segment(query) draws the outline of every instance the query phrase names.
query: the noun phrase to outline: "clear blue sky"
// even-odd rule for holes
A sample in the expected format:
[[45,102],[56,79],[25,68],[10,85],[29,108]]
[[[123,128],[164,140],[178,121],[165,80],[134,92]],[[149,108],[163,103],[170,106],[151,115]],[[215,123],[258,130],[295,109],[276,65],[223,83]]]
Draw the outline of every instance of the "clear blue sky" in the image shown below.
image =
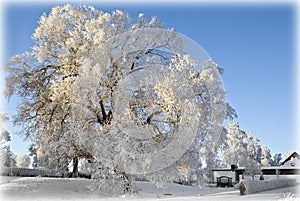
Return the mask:
[[[144,13],[146,17],[157,16],[163,21],[165,27],[174,28],[192,39],[201,45],[218,65],[225,69],[223,81],[229,103],[235,108],[239,116],[240,127],[247,132],[253,131],[253,135],[259,138],[262,144],[266,144],[271,149],[271,153],[284,153],[289,150],[298,152],[296,141],[297,136],[295,111],[296,95],[295,75],[296,71],[295,59],[296,53],[296,5],[290,4],[229,4],[221,5],[216,3],[211,5],[190,3],[177,5],[153,3],[149,5],[143,4],[120,5],[104,3],[102,4],[90,3],[98,9],[109,12],[118,9],[128,12],[132,18],[136,18],[139,13]],[[4,41],[4,61],[15,54],[30,50],[33,44],[31,36],[37,26],[37,21],[43,12],[49,13],[50,8],[54,5],[33,3],[22,4],[18,3],[5,3],[3,16],[5,22],[3,43]],[[14,134],[14,128],[7,124],[7,127],[12,134],[13,139],[11,145],[14,152],[18,155],[26,153],[28,144],[22,142],[21,137]],[[8,105],[4,102],[4,107],[11,115],[15,110],[15,99]]]

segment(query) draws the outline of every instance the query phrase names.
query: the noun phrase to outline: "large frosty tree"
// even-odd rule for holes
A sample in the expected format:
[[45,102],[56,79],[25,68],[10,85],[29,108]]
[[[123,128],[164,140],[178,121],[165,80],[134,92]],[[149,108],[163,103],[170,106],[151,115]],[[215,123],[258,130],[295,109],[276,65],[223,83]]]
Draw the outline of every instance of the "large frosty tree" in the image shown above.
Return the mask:
[[87,159],[94,165],[94,177],[96,181],[92,189],[113,193],[124,193],[132,190],[131,175],[140,174],[159,184],[166,181],[171,181],[181,176],[188,177],[198,171],[201,167],[200,160],[205,160],[215,152],[220,142],[224,117],[232,115],[232,109],[225,101],[225,95],[219,73],[220,69],[201,48],[197,56],[192,58],[186,50],[186,40],[178,32],[164,28],[161,21],[154,17],[148,21],[141,13],[133,24],[128,14],[118,10],[108,14],[88,6],[79,8],[68,5],[53,8],[48,16],[44,14],[39,21],[39,25],[32,36],[36,44],[31,51],[13,57],[7,67],[8,72],[6,96],[10,97],[15,94],[22,98],[14,122],[22,126],[24,136],[36,142],[48,162],[56,164],[58,169],[64,169],[73,160],[73,175],[76,177],[79,157]]

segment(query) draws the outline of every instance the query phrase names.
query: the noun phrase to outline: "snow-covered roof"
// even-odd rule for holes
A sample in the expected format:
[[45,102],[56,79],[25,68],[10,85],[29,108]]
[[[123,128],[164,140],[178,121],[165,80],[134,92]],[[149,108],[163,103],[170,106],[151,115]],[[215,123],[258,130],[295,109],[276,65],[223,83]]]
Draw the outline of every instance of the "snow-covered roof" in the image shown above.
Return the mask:
[[261,167],[262,170],[269,170],[274,169],[283,170],[292,169],[296,169],[294,170],[300,169],[299,167],[294,167],[292,166],[288,167],[284,166],[271,166],[269,167]]
[[291,158],[296,158],[300,159],[300,155],[296,152],[294,152],[284,160],[281,164],[282,165],[284,165],[286,162],[291,160]]
[[[231,168],[212,168],[211,171],[232,171]],[[243,167],[238,167],[238,168],[234,170],[244,170],[247,168]]]

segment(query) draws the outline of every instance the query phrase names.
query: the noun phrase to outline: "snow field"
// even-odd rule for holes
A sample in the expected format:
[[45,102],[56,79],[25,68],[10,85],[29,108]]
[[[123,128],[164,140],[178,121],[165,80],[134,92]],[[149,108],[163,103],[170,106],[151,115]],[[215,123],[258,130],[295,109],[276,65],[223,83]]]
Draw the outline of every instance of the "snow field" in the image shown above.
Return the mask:
[[146,182],[136,182],[138,192],[133,195],[126,195],[118,197],[105,198],[91,194],[87,187],[90,184],[91,180],[78,178],[76,179],[49,178],[39,177],[1,177],[0,184],[1,200],[10,201],[33,201],[37,200],[41,201],[48,200],[64,200],[69,201],[86,200],[125,201],[132,200],[136,201],[139,200],[156,201],[154,200],[165,201],[175,200],[182,201],[202,201],[206,200],[213,201],[221,200],[223,201],[242,200],[250,201],[254,200],[267,201],[294,201],[299,200],[299,185],[293,187],[277,189],[272,191],[265,191],[260,193],[252,194],[244,196],[240,196],[239,191],[235,188],[219,188],[206,186],[201,188],[176,184],[170,184],[164,189],[158,189],[153,184]]

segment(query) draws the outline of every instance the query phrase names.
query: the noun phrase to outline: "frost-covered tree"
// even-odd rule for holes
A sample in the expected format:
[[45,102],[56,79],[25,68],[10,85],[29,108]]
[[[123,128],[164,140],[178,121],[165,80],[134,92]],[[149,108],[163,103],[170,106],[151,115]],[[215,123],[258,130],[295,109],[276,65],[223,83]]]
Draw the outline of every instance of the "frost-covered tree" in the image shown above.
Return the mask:
[[29,167],[29,166],[31,163],[31,158],[27,155],[23,155],[19,157],[17,162],[17,166],[21,168],[25,168]]
[[3,122],[8,121],[9,119],[8,115],[5,113],[0,113],[0,135],[1,133],[0,137],[0,141],[1,145],[2,145],[12,140],[11,139],[9,132],[3,127]]
[[31,144],[28,149],[30,153],[29,152],[29,156],[31,156],[33,158],[32,165],[33,168],[37,168],[37,152],[38,148],[34,145],[36,144]]
[[91,189],[112,194],[132,192],[132,175],[142,175],[160,185],[168,181],[173,181],[182,176],[186,177],[197,174],[201,167],[201,160],[211,161],[221,144],[222,132],[222,124],[225,117],[233,115],[233,110],[225,101],[225,95],[220,76],[221,69],[207,57],[201,60],[191,57],[185,50],[185,41],[178,32],[164,28],[161,21],[154,17],[148,21],[141,13],[133,24],[128,14],[118,10],[108,14],[89,6],[77,7],[67,5],[54,7],[49,15],[43,14],[33,35],[35,45],[31,51],[13,57],[7,67],[9,75],[6,80],[6,96],[11,97],[14,93],[22,99],[14,122],[22,127],[25,138],[35,139],[45,160],[51,163],[55,162],[58,169],[65,169],[73,160],[73,176],[77,175],[79,158],[87,159],[93,164],[93,177],[95,181]]
[[285,158],[284,159],[288,158],[293,152],[290,150],[288,150],[284,155]]
[[4,167],[16,167],[17,163],[16,160],[17,156],[11,151],[10,146],[5,146],[1,148],[0,158],[1,166]]
[[238,121],[234,123],[228,123],[227,133],[226,146],[223,147],[223,161],[224,165],[228,166],[232,164],[237,165],[240,167],[245,167],[245,174],[253,177],[260,173],[260,169],[261,165],[260,166],[261,147],[257,138],[252,136],[252,133],[247,134],[246,132],[240,129]]
[[[49,158],[49,154],[45,154],[45,150],[43,150],[43,148],[39,146],[35,143],[33,143],[28,147],[29,153],[30,151],[29,156],[31,156],[33,160],[32,163],[33,168],[43,169],[46,168],[50,170],[55,170],[57,166],[61,166],[56,162],[58,161],[54,161],[50,159]],[[67,160],[66,163],[68,162]]]
[[265,144],[262,148],[261,163],[262,166],[271,166],[272,162],[272,157],[270,151],[270,150]]
[[252,132],[250,132],[247,136],[247,141],[246,139],[247,147],[248,154],[250,158],[251,159],[255,161],[260,164],[261,162],[261,145],[259,144],[260,140],[257,138],[252,136]]
[[259,139],[255,137],[253,140],[254,145],[255,149],[256,157],[255,155],[254,160],[258,162],[260,165],[261,163],[261,159],[262,149],[260,143],[259,145],[260,141]]
[[261,164],[260,166],[261,160],[260,161],[261,155],[261,147],[259,143],[260,142],[258,138],[252,136],[252,132],[250,132],[247,136],[246,142],[247,144],[248,159],[246,164],[244,166],[246,167],[245,174],[246,175],[250,175],[254,180],[254,176],[260,174],[261,170]]
[[16,165],[16,157],[14,153],[12,152],[8,143],[12,140],[11,139],[9,132],[3,127],[3,122],[8,121],[9,119],[7,114],[5,113],[1,113],[0,116],[0,150],[1,148],[0,157],[1,167],[15,167]]
[[[36,158],[37,168],[42,169],[46,169],[44,168],[51,170],[53,170],[57,167],[55,166],[59,166],[59,164],[57,164],[57,161],[50,160],[49,154],[46,154],[44,149],[42,147],[38,147],[37,149],[36,147]],[[68,165],[63,165],[66,166]]]
[[226,142],[227,146],[225,148],[223,155],[223,161],[226,165],[230,165],[232,164],[240,166],[245,166],[246,163],[248,159],[249,155],[247,148],[247,140],[246,142],[247,137],[246,133],[242,130],[240,129],[239,124],[238,122],[232,123],[228,122],[227,134],[227,138]]
[[280,166],[281,164],[281,162],[282,158],[281,153],[278,153],[274,155],[271,163],[271,166]]
[[204,165],[202,173],[204,177],[203,180],[201,177],[200,179],[202,183],[205,182],[210,182],[212,177],[213,177],[213,173],[210,169],[217,168],[224,166],[223,156],[222,154],[224,150],[228,148],[227,145],[227,132],[226,128],[222,128],[221,134],[217,142],[217,146],[212,146],[212,143],[208,140],[200,140],[201,144],[200,155],[201,160]]

